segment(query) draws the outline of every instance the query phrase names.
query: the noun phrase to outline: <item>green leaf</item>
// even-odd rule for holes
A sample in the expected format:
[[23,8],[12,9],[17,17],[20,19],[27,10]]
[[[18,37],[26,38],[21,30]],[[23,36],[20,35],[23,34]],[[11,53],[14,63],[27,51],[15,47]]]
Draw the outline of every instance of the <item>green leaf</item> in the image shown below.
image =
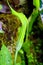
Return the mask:
[[40,6],[40,0],[33,0],[33,5],[37,7],[35,8],[38,8],[39,10]]
[[10,53],[5,45],[3,45],[0,52],[0,65],[13,65],[12,58]]
[[17,65],[21,65],[20,61],[19,63],[15,64]]
[[2,10],[2,8],[3,8],[1,4],[0,5],[0,10]]
[[15,63],[16,61],[16,60],[18,52],[21,48],[23,44],[24,39],[27,26],[28,22],[27,18],[23,13],[19,13],[14,10],[10,5],[8,1],[8,0],[7,1],[7,2],[11,10],[11,13],[16,16],[17,16],[20,21],[21,21],[22,25],[19,30],[19,34],[17,43],[15,56]]
[[28,21],[31,21],[28,23],[27,30],[27,34],[29,37],[29,35],[32,30],[33,23],[35,22],[36,18],[38,15],[38,10],[36,9],[37,10],[34,9],[30,17],[30,20],[28,17]]
[[24,50],[27,54],[30,53],[30,48],[33,44],[33,42],[28,39],[28,40],[25,41],[23,45],[23,48]]

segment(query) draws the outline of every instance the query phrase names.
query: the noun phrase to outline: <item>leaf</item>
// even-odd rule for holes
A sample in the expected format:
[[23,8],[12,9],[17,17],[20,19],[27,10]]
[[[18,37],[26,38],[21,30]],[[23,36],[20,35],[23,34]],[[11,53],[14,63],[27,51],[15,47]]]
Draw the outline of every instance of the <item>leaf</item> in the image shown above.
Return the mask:
[[16,61],[17,55],[19,50],[20,50],[23,44],[24,39],[27,26],[28,22],[27,18],[23,13],[19,13],[14,10],[10,5],[8,1],[8,0],[7,1],[7,2],[11,10],[11,13],[19,18],[22,24],[22,25],[19,30],[19,34],[17,43],[15,56],[15,63]]
[[38,8],[39,10],[40,6],[40,0],[33,0],[33,5],[37,7],[35,8]]
[[12,58],[10,53],[5,45],[3,45],[0,52],[0,65],[13,65]]
[[28,37],[29,35],[32,30],[33,23],[35,22],[36,18],[38,15],[38,10],[36,9],[35,11],[34,9],[30,17],[30,20],[29,19],[28,17],[28,21],[30,21],[29,23],[28,24],[27,29],[27,33]]
[[0,5],[0,10],[2,10],[2,8],[3,8],[1,4]]
[[30,52],[30,48],[33,44],[33,42],[28,39],[24,42],[23,47],[24,51],[28,54]]

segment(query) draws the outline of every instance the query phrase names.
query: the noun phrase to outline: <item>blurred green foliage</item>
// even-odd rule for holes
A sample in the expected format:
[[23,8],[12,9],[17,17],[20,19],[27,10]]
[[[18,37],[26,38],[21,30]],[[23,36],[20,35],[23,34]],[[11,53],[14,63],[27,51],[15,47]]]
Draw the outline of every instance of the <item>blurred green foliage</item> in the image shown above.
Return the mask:
[[[18,39],[17,42],[16,42],[17,44],[16,44],[15,57],[14,57],[14,60],[12,60],[12,58],[11,58],[12,56],[11,56],[11,53],[8,51],[7,47],[5,45],[2,45],[2,47],[1,47],[1,51],[0,51],[0,58],[1,60],[0,60],[0,65],[3,65],[4,64],[4,65],[26,65],[27,62],[27,65],[43,65],[43,63],[42,64],[40,60],[37,60],[39,56],[38,56],[38,53],[40,55],[42,53],[42,50],[40,48],[41,47],[42,40],[40,39],[40,36],[38,37],[38,35],[40,35],[40,31],[43,31],[43,24],[41,23],[40,16],[39,19],[37,18],[40,13],[38,10],[40,5],[40,3],[39,0],[38,0],[38,3],[37,0],[33,0],[33,5],[35,5],[36,7],[35,9],[34,8],[32,13],[28,19],[27,18],[23,13],[19,13],[15,11],[10,5],[9,3],[8,0],[7,0],[8,5],[9,5],[11,12],[12,15],[16,16],[20,21],[22,23],[21,27],[19,27],[19,29],[18,29]],[[40,29],[40,31],[38,29]],[[38,19],[38,20],[35,19]],[[5,60],[4,57],[5,57]],[[35,21],[37,21],[35,22]],[[36,23],[34,24],[34,23]],[[35,25],[35,24],[37,24]],[[36,34],[36,33],[38,33]],[[40,62],[39,61],[40,61]]]

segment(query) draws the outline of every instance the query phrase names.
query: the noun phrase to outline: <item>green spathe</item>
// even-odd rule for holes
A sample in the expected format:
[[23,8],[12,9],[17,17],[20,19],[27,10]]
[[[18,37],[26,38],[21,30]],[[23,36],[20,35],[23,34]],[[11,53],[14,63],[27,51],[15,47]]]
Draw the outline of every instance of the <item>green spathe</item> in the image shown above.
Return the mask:
[[15,63],[16,61],[18,52],[21,48],[23,44],[24,39],[27,26],[28,22],[28,20],[26,16],[22,13],[19,13],[14,10],[10,5],[8,1],[8,0],[7,1],[7,2],[11,10],[11,13],[16,16],[18,17],[22,24],[22,25],[19,30],[19,34],[17,43],[15,56]]

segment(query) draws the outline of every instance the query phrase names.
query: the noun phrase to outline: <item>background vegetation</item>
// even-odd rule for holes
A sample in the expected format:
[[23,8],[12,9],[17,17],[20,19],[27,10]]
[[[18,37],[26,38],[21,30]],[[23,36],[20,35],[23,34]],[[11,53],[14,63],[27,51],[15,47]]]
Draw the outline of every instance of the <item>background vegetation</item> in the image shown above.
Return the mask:
[[[3,23],[2,26],[2,31],[0,28],[0,65],[43,65],[43,60],[42,62],[43,58],[43,49],[42,51],[43,47],[43,23],[41,19],[39,8],[40,8],[40,0],[38,0],[38,3],[37,0],[33,0],[33,2],[29,0],[30,1],[26,0],[23,0],[19,2],[19,0],[12,0],[14,1],[10,0],[6,0],[2,1],[4,0],[0,1],[0,8],[1,6],[0,11],[0,24],[2,22]],[[4,5],[4,10],[3,8]],[[6,5],[6,9],[5,7]]]

